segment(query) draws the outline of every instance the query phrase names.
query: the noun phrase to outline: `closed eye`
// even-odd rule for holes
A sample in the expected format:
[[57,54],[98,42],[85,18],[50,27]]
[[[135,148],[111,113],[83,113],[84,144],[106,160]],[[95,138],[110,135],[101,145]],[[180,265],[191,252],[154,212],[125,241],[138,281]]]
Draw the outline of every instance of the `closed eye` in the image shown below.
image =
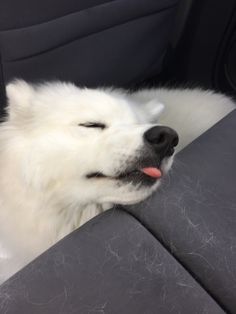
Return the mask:
[[94,122],[85,122],[87,123],[82,123],[78,125],[80,126],[90,128],[99,128],[103,130],[107,127],[104,123]]

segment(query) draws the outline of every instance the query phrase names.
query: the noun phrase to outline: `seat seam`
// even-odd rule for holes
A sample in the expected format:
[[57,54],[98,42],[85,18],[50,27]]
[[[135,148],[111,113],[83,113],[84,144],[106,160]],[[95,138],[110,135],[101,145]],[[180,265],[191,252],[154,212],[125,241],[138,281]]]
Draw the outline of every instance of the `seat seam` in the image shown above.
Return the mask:
[[107,0],[105,1],[100,3],[96,5],[89,6],[85,8],[74,11],[67,14],[55,17],[54,17],[51,19],[46,20],[38,23],[32,24],[26,26],[10,28],[2,29],[1,28],[0,32],[7,32],[19,30],[26,29],[32,27],[33,27],[44,24],[49,23],[56,20],[61,19],[74,14],[94,8],[101,6],[102,6],[108,3],[113,2],[113,3],[118,1],[120,0]]
[[160,244],[172,257],[177,263],[183,267],[183,268],[195,281],[215,302],[226,314],[234,314],[226,308],[225,304],[222,303],[218,298],[218,297],[213,294],[210,290],[197,276],[183,261],[181,261],[179,257],[173,252],[171,252],[170,248],[164,242],[161,238],[156,235],[149,226],[134,214],[130,212],[126,209],[125,208],[120,206],[119,209],[123,211],[127,214],[134,218],[137,222],[145,228],[148,233],[152,235]]
[[14,62],[21,61],[39,56],[47,53],[61,48],[71,44],[76,41],[96,34],[99,34],[113,28],[122,26],[126,24],[131,23],[137,20],[161,13],[162,13],[176,6],[176,4],[175,4],[168,7],[164,8],[160,10],[160,9],[154,12],[153,12],[138,16],[121,23],[113,24],[113,25],[102,29],[98,31],[91,32],[85,35],[74,38],[74,39],[64,43],[48,49],[46,49],[38,53],[32,54],[28,56],[14,59],[9,60],[5,59],[4,61],[5,63],[9,63]]

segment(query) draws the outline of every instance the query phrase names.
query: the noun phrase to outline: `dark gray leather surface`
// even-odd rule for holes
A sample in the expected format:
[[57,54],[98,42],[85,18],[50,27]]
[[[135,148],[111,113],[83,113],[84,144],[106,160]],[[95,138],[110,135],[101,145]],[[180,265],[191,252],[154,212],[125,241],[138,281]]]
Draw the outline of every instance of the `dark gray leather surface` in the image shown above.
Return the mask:
[[204,313],[236,313],[235,267],[236,263],[235,257],[236,217],[235,169],[236,151],[235,140],[236,110],[179,154],[172,174],[159,191],[153,197],[142,204],[128,209],[129,213],[119,209],[113,209],[95,218],[80,229],[67,237],[5,283],[0,289],[0,307],[3,313],[66,313],[113,313],[135,314]]

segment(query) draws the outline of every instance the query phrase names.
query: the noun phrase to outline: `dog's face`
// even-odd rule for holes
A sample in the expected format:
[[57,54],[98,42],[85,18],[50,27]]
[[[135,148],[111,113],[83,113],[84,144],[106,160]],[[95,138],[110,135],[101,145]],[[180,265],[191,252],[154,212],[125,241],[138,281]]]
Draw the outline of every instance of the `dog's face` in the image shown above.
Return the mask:
[[59,191],[64,194],[66,189],[72,200],[76,199],[85,204],[92,202],[105,203],[133,204],[142,200],[151,194],[158,186],[162,177],[166,174],[172,163],[174,148],[178,141],[177,135],[173,130],[159,126],[150,123],[150,110],[159,111],[161,105],[157,103],[151,104],[141,106],[132,102],[129,97],[118,92],[84,89],[80,89],[71,84],[56,83],[40,86],[31,86],[21,80],[7,86],[9,118],[6,124],[16,131],[15,143],[18,143],[18,154],[20,158],[21,171],[24,182],[32,187],[46,191]]

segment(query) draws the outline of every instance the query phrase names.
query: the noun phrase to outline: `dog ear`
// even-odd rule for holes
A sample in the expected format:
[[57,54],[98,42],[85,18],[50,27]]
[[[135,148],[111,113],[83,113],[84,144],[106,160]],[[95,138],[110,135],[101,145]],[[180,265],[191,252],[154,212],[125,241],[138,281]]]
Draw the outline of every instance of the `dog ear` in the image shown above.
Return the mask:
[[155,99],[153,99],[151,100],[146,102],[142,102],[138,101],[137,104],[135,101],[135,110],[141,121],[142,121],[145,123],[157,123],[159,119],[159,118],[163,111],[165,107],[162,103]]
[[6,91],[8,102],[7,112],[8,112],[10,119],[12,119],[20,117],[25,117],[29,113],[32,101],[34,94],[34,90],[33,86],[22,80],[14,80],[13,82],[9,83],[6,87]]
[[164,104],[163,104],[156,100],[152,100],[143,105],[143,109],[145,112],[147,121],[151,123],[156,123],[159,119],[160,116],[164,110],[165,107]]

